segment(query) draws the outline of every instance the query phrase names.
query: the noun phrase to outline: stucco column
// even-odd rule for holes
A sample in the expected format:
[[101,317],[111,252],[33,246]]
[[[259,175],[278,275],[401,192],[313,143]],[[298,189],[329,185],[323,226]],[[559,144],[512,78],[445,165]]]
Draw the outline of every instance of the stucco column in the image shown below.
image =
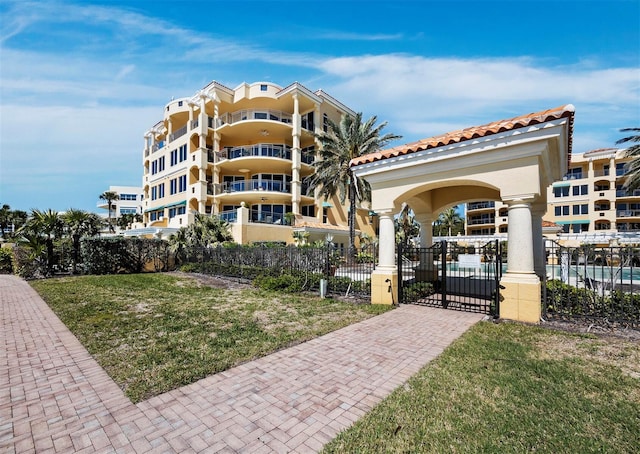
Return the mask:
[[507,273],[530,274],[534,274],[534,263],[532,221],[531,204],[520,200],[512,202],[507,202],[508,208],[508,220],[509,224],[508,235],[508,262]]
[[546,211],[546,205],[542,204],[534,204],[531,211],[532,225],[533,252],[534,264],[534,270],[537,276],[542,280],[544,280],[546,273],[546,258],[545,243],[542,230],[542,217]]
[[395,230],[393,218],[393,213],[391,209],[382,210],[378,209],[376,211],[379,216],[379,262],[376,268],[372,273],[371,278],[371,304],[398,304],[398,294],[397,289],[398,279],[398,275],[395,257],[396,246],[395,243]]
[[420,226],[420,247],[423,248],[430,247],[433,242],[433,228],[432,230],[433,216],[431,212],[426,214],[416,214],[415,217]]
[[390,211],[384,212],[378,211],[379,219],[379,261],[378,268],[396,269],[395,252],[395,228],[392,214]]
[[541,291],[540,280],[534,270],[534,252],[533,225],[531,203],[532,199],[513,199],[505,201],[508,207],[508,262],[507,271],[500,281],[501,287],[500,317],[532,323],[539,323],[541,314]]
[[291,180],[292,212],[295,214],[300,214],[300,205],[302,188],[300,174],[301,163],[300,148],[300,133],[301,135],[300,124],[299,99],[297,94],[292,95],[293,100],[292,137],[292,148],[291,152],[292,156],[292,176]]
[[434,257],[433,250],[429,249],[432,245],[433,241],[432,229],[433,215],[432,213],[422,213],[414,215],[416,220],[420,226],[420,247],[421,249],[419,257],[420,263],[415,269],[415,275],[416,281],[427,282],[431,282],[436,281],[438,277],[437,273],[438,271],[434,264]]

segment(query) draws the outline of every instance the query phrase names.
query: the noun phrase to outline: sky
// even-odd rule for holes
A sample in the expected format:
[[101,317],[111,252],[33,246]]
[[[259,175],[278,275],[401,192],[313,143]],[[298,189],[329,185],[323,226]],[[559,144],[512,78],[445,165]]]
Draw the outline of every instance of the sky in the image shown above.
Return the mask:
[[164,106],[173,98],[190,97],[213,80],[233,88],[242,83],[269,81],[284,87],[295,81],[314,91],[320,88],[367,118],[374,115],[388,123],[384,131],[404,136],[395,146],[467,127],[569,104],[576,108],[573,153],[614,146],[624,127],[640,127],[640,0],[382,1],[281,0],[277,1],[208,0],[68,1],[0,0],[0,204],[9,204],[12,209],[97,210],[98,196],[112,185],[142,186],[143,134],[162,118]]

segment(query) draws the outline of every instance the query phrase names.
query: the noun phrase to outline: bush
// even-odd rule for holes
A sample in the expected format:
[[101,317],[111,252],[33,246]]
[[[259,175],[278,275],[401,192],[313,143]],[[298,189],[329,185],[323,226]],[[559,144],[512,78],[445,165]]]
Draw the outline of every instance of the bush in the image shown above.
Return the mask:
[[13,253],[10,249],[6,248],[0,248],[0,274],[9,274],[13,273]]
[[114,237],[110,238],[93,238],[81,240],[81,253],[84,269],[87,274],[104,274],[139,273],[151,268],[155,271],[165,271],[169,269],[169,261],[170,257],[167,241],[155,239]]

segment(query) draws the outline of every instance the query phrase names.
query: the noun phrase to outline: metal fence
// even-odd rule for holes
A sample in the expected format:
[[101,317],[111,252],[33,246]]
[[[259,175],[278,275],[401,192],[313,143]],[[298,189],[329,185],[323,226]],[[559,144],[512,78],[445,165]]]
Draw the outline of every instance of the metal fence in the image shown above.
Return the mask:
[[376,248],[371,247],[358,250],[352,257],[343,250],[334,247],[286,246],[241,246],[223,246],[212,248],[201,248],[184,250],[179,263],[186,269],[204,273],[250,280],[267,277],[276,278],[283,276],[289,276],[296,279],[295,283],[305,290],[322,292],[327,294],[368,298],[371,293],[371,273],[375,267],[376,257]]
[[472,312],[478,312],[497,316],[499,312],[500,290],[499,282],[502,275],[502,247],[497,239],[484,244],[475,246],[463,246],[453,241],[441,241],[428,248],[419,248],[398,246],[399,299],[401,304],[416,304]]
[[551,247],[547,247],[546,258],[546,277],[542,287],[542,298],[543,316],[548,319],[588,319],[597,324],[617,324],[633,327],[640,327],[640,247],[596,247],[587,245],[579,247],[563,247],[555,243]]

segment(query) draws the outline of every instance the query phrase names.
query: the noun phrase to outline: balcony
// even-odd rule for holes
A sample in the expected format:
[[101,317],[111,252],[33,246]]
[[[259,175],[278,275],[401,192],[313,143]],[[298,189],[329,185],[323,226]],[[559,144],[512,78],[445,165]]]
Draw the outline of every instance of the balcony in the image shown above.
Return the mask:
[[609,169],[605,169],[603,170],[595,170],[594,172],[594,176],[596,177],[609,176],[610,174],[610,173]]
[[640,210],[617,210],[616,215],[616,216],[620,218],[631,217],[640,217]]
[[[259,120],[275,121],[290,124],[292,123],[292,115],[288,113],[276,110],[264,109],[252,109],[248,110],[242,110],[221,115],[220,114],[218,127],[224,124],[234,124],[242,121]],[[213,118],[210,117],[210,127],[214,127],[212,125]]]
[[472,218],[467,221],[467,225],[477,225],[494,224],[495,222],[495,218],[491,217],[493,218]]
[[237,220],[237,210],[233,209],[235,210],[224,211],[219,213],[217,216],[221,219],[229,223],[235,223]]
[[183,136],[187,133],[187,125],[185,125],[177,130],[173,133],[169,135],[169,142],[171,142]]
[[636,197],[640,196],[640,189],[637,189],[632,191],[622,190],[618,189],[617,191],[616,189],[616,197]]
[[260,211],[256,210],[251,210],[251,216],[250,218],[251,222],[258,223],[284,225],[286,224],[284,214],[280,213],[276,213]]
[[266,191],[286,193],[291,193],[291,184],[287,182],[275,180],[241,180],[243,181],[226,182],[222,184],[222,191],[225,193],[231,193],[251,191]]
[[271,157],[289,160],[291,160],[291,147],[285,144],[265,144],[250,145],[234,147],[228,147],[218,153],[218,157],[220,160],[241,158],[244,157]]
[[166,145],[165,141],[160,141],[152,145],[152,152],[155,152],[162,148]]
[[474,210],[487,209],[491,208],[495,208],[495,202],[491,201],[492,202],[483,202],[469,203],[467,204],[467,208],[469,211]]

